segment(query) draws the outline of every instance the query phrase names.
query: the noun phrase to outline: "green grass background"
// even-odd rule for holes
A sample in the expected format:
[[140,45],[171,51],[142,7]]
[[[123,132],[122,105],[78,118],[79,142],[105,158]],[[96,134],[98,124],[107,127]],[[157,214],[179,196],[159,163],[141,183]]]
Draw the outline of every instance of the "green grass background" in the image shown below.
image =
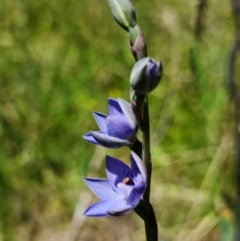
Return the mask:
[[[130,53],[127,35],[115,22],[111,15],[107,1],[87,0],[58,1],[1,0],[0,7],[0,241],[60,241],[96,241],[100,240],[141,241],[145,240],[143,224],[134,212],[125,217],[115,218],[83,218],[82,211],[96,199],[84,185],[81,176],[86,175],[98,177],[105,177],[103,162],[106,153],[126,161],[129,157],[129,150],[125,148],[117,150],[107,150],[93,146],[82,139],[82,135],[90,130],[96,130],[97,126],[91,114],[91,109],[107,112],[107,97],[129,99],[129,77],[134,60]],[[162,62],[164,66],[164,75],[160,85],[149,95],[152,141],[153,175],[151,199],[155,210],[159,227],[159,240],[174,241],[222,240],[231,241],[234,229],[234,214],[226,203],[224,196],[235,199],[233,169],[234,151],[234,110],[229,100],[225,84],[226,65],[229,51],[234,35],[234,23],[229,0],[209,0],[205,11],[202,41],[197,41],[194,37],[194,28],[197,11],[197,1],[133,0],[140,26],[147,42],[149,56]]]

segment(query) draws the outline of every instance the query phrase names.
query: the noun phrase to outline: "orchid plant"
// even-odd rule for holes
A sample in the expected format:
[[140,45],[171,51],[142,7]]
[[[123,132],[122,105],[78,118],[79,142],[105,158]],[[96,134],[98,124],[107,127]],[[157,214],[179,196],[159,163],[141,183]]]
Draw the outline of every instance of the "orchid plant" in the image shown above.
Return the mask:
[[[129,147],[131,151],[130,158],[130,166],[119,160],[113,157],[107,156],[105,164],[107,179],[93,178],[84,177],[83,179],[86,184],[99,199],[99,201],[91,205],[85,210],[84,215],[90,217],[120,216],[125,215],[133,210],[145,221],[146,241],[158,241],[158,228],[154,211],[150,201],[150,193],[152,166],[150,151],[150,129],[148,103],[148,93],[154,90],[159,83],[162,75],[162,63],[147,56],[147,47],[140,28],[137,23],[136,13],[133,6],[129,0],[109,0],[110,9],[116,21],[122,28],[128,32],[130,43],[130,49],[136,62],[132,69],[130,76],[130,102],[120,99],[108,98],[108,115],[99,112],[93,111],[93,115],[99,127],[100,131],[91,131],[85,134],[83,138],[91,143],[108,148],[119,148],[123,146]],[[142,141],[138,140],[137,135],[138,130],[142,133]]]

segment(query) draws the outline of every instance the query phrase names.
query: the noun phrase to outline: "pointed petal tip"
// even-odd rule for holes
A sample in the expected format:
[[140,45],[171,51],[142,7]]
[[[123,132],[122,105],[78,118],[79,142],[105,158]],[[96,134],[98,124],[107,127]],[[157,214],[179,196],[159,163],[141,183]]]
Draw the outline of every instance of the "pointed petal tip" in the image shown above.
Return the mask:
[[110,215],[108,213],[104,214],[102,214],[94,213],[96,214],[88,212],[88,208],[87,210],[83,212],[83,215],[87,217],[105,217]]
[[119,104],[121,108],[123,113],[128,120],[129,123],[132,129],[135,130],[137,125],[137,122],[134,114],[130,103],[123,99],[119,98],[117,99]]
[[139,170],[145,183],[147,182],[147,172],[146,167],[144,163],[141,159],[135,152],[131,151],[131,156],[135,162],[138,167]]
[[115,149],[124,146],[132,146],[130,145],[134,144],[126,140],[111,136],[110,136],[107,134],[99,132],[91,132],[91,134],[95,140],[98,144],[103,146],[107,148],[111,148]]

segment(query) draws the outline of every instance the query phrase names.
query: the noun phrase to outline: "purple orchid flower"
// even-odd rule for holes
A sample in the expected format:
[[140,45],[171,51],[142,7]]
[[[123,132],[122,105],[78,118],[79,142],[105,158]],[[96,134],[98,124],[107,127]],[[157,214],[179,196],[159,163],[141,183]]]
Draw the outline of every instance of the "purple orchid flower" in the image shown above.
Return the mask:
[[147,179],[145,166],[141,159],[132,151],[130,158],[131,162],[131,168],[123,162],[110,156],[106,156],[106,173],[108,179],[89,178],[83,177],[84,181],[87,185],[92,191],[100,200],[100,201],[91,205],[85,210],[84,215],[92,217],[102,217],[111,215],[114,216],[118,216],[126,214],[136,207],[140,200],[140,199],[144,192],[146,187],[146,179]]
[[118,148],[122,146],[132,146],[136,139],[137,124],[136,123],[135,117],[132,111],[130,103],[129,103],[122,99],[117,99],[108,98],[108,104],[109,116],[99,112],[93,111],[93,115],[100,129],[99,131],[93,131],[89,132],[83,136],[84,139],[92,143],[97,145],[101,145],[108,148]]

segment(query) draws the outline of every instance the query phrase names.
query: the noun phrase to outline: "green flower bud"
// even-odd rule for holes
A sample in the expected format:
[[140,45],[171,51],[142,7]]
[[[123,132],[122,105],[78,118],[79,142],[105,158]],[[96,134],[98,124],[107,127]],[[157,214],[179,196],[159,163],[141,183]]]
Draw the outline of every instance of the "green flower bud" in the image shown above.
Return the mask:
[[133,6],[129,0],[109,0],[109,4],[111,9],[112,14],[117,22],[121,27],[127,31],[129,31],[129,27],[134,27],[137,23],[136,15]]
[[148,57],[147,57],[140,59],[134,66],[131,72],[130,79],[130,84],[137,95],[138,94],[146,94],[152,91],[152,90],[156,88],[160,81],[162,73],[162,65],[160,61],[157,62],[152,59]]

